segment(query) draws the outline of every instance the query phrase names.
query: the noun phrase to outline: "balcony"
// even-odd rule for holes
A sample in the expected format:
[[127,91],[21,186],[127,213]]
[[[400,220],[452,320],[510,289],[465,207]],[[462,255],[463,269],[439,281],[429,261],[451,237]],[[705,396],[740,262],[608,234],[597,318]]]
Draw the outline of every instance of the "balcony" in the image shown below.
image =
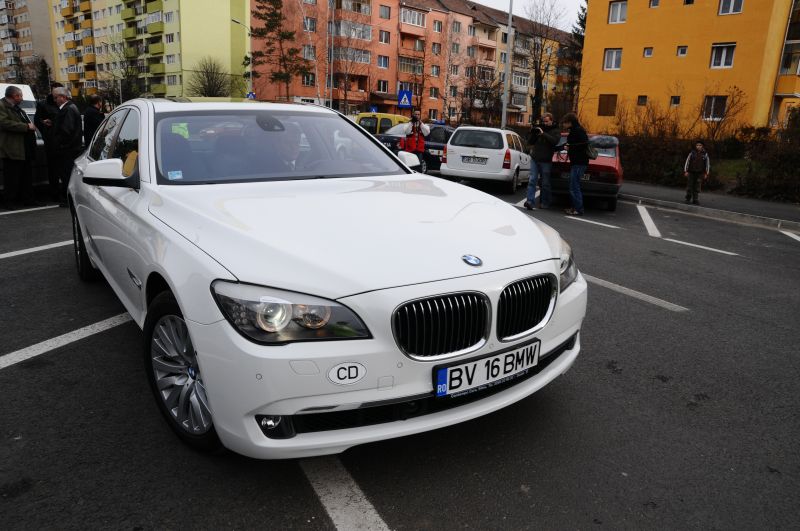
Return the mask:
[[525,48],[515,45],[513,49],[514,54],[525,56],[529,56],[531,55],[531,51],[529,49]]
[[123,38],[127,40],[131,39],[135,39],[137,35],[136,28],[134,27],[128,27],[130,28],[125,28],[123,32]]
[[77,56],[71,56],[67,58],[67,64],[71,66],[77,65],[80,61],[80,58]]
[[92,19],[84,19],[80,24],[80,28],[83,29],[89,29],[93,28]]
[[154,13],[163,10],[163,0],[156,0],[146,3],[146,13],[151,14],[149,13]]
[[71,33],[75,31],[75,26],[71,25],[73,24],[65,23],[64,28],[64,33]]
[[80,74],[77,72],[70,72],[67,77],[69,81],[79,81],[80,79]]
[[122,10],[121,14],[121,18],[126,21],[135,19],[136,15],[136,13],[135,8],[127,8]]
[[67,7],[62,8],[60,13],[62,17],[66,18],[69,17],[73,16],[74,11],[72,5],[68,5]]
[[81,1],[79,5],[79,11],[86,13],[91,11],[92,7],[91,6],[91,1]]
[[97,72],[94,70],[86,70],[85,73],[85,79],[88,80],[96,80],[97,78]]
[[152,23],[147,25],[147,32],[151,34],[158,34],[163,33],[164,27],[164,23],[162,22],[154,22]]
[[80,87],[74,87],[70,89],[70,90],[72,97],[78,97],[80,94]]
[[153,63],[155,64],[150,64],[148,68],[149,69],[149,73],[155,75],[161,75],[165,74],[166,68],[165,70],[165,65],[162,63]]
[[424,38],[426,33],[426,28],[402,22],[400,24],[400,33]]
[[492,39],[481,36],[478,39],[478,45],[482,47],[496,49],[497,45],[496,41]]
[[93,46],[94,44],[94,42],[93,37],[84,37],[81,41],[82,45],[85,46]]
[[779,75],[775,93],[777,94],[784,95],[794,94],[792,95],[800,95],[800,75],[789,74],[791,75]]
[[96,55],[93,53],[88,53],[83,56],[83,59],[84,63],[90,64],[94,64],[96,61]]
[[127,59],[134,59],[138,58],[139,54],[137,49],[136,48],[132,48],[128,47],[130,48],[125,48],[124,53],[124,57]]
[[74,41],[66,41],[65,40],[64,45],[66,49],[75,49],[76,47],[76,41],[72,40]]
[[87,87],[85,93],[86,91],[86,95],[92,95],[97,93],[98,91],[97,87]]
[[148,45],[148,53],[152,55],[159,55],[164,53],[165,47],[164,43],[158,42],[160,43],[152,43]]
[[154,84],[150,86],[150,91],[154,94],[166,94],[167,90],[167,85],[165,84]]

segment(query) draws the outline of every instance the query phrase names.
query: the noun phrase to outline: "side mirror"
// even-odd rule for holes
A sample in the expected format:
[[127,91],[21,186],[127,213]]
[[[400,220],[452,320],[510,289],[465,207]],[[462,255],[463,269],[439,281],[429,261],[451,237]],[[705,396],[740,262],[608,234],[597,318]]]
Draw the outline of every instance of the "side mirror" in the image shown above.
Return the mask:
[[139,178],[137,173],[129,177],[123,176],[123,162],[119,159],[109,159],[92,162],[87,165],[82,179],[85,184],[100,186],[128,188],[138,189]]
[[418,172],[421,168],[421,162],[416,154],[404,151],[399,151],[397,155],[401,162],[412,170]]

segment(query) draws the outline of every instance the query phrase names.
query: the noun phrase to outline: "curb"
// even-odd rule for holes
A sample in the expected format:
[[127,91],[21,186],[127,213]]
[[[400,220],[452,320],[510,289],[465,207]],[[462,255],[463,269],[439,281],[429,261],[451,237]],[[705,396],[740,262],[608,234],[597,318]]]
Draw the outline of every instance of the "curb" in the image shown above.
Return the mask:
[[800,231],[800,222],[790,221],[747,214],[673,202],[620,193],[618,199],[637,203],[650,205],[666,209],[677,210],[699,215],[723,220],[748,224],[777,229],[787,229],[796,231]]

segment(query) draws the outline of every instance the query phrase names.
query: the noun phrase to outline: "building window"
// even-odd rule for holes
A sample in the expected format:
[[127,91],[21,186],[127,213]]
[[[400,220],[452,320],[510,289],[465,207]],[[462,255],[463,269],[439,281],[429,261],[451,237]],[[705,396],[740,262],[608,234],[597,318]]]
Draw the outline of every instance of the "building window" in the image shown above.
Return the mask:
[[670,106],[676,106],[680,105],[681,100],[681,96],[671,96],[670,99]]
[[429,112],[429,120],[437,120],[438,118],[438,110],[436,109],[430,109]]
[[465,76],[469,78],[471,78],[475,76],[475,67],[473,66],[469,66],[465,67]]
[[647,99],[648,99],[646,95],[639,95],[637,98],[637,105],[640,106],[646,106],[647,104]]
[[379,33],[379,41],[382,43],[386,43],[386,44],[390,43],[390,32],[382,30],[380,30]]
[[727,96],[706,96],[704,101],[703,112],[703,120],[718,121],[723,119],[725,115]]
[[315,0],[303,0],[303,3],[315,5],[318,2]]
[[694,4],[694,0],[684,0],[684,5],[692,5]]
[[434,77],[439,77],[440,73],[440,66],[436,65],[432,65],[431,68],[431,76]]
[[650,8],[654,8],[659,7],[659,0],[650,0],[649,5]]
[[507,61],[507,52],[501,52],[500,55],[500,63],[505,64]]
[[468,25],[468,35],[471,36],[475,36],[475,27],[472,25]]
[[737,14],[742,12],[743,0],[720,0],[719,15]]
[[398,59],[398,68],[400,72],[422,75],[423,73],[423,64],[422,60],[418,59],[400,56]]
[[175,35],[171,33],[170,34],[166,34],[165,38],[165,42],[169,44],[170,43],[174,43],[175,41]]
[[451,49],[452,53],[457,54],[459,53],[460,47],[459,43],[455,42],[451,44],[453,45],[452,46]]
[[380,5],[379,10],[379,17],[383,19],[390,19],[391,14],[391,10],[390,6]]
[[456,86],[450,86],[450,96],[454,98],[456,98],[458,95],[458,87]]
[[653,47],[645,47],[643,53],[643,55],[645,58],[649,58],[653,56]]
[[677,47],[677,56],[680,57],[684,57],[687,55],[688,51],[688,46],[682,45]]
[[307,60],[316,60],[315,46],[311,45],[303,45],[303,49],[302,50],[303,54],[303,58]]
[[735,48],[735,44],[714,44],[712,47],[711,63],[710,68],[731,68],[733,65],[733,61]]
[[302,76],[302,85],[305,86],[315,86],[316,84],[316,78],[314,73],[307,73]]
[[174,13],[172,12],[166,12],[164,16],[164,22],[167,23],[172,23],[174,18]]
[[377,83],[377,92],[383,93],[387,93],[388,91],[388,80],[378,80]]
[[503,44],[507,44],[508,40],[508,33],[504,32],[503,32],[501,36],[501,41]]
[[414,50],[417,51],[424,51],[425,49],[425,41],[421,39],[416,39],[414,42]]
[[605,52],[604,65],[603,70],[621,70],[621,65],[622,49],[606,49]]
[[436,87],[431,87],[429,93],[430,98],[433,99],[438,99],[439,95],[439,89]]
[[166,64],[175,64],[176,60],[176,58],[175,54],[169,54],[167,55],[166,56]]
[[448,109],[448,114],[450,119],[454,119],[457,115],[457,111],[455,107],[450,106]]
[[421,12],[405,8],[400,8],[400,18],[401,22],[412,25],[421,27],[425,27],[426,15]]
[[455,33],[460,33],[461,31],[461,22],[457,21],[454,21],[452,25],[452,32]]
[[434,32],[441,33],[442,31],[442,25],[443,27],[442,21],[436,19],[433,23],[433,28]]
[[598,116],[615,116],[616,112],[617,100],[617,94],[600,94],[599,99]]
[[469,46],[466,48],[467,56],[470,57],[475,57],[475,46]]
[[435,55],[440,55],[441,53],[441,44],[439,43],[432,43],[432,53]]
[[615,24],[622,23],[626,22],[627,14],[627,1],[614,1],[609,4],[608,24]]
[[458,75],[459,73],[459,65],[451,65],[450,68],[450,74],[453,75]]
[[512,74],[512,84],[523,87],[528,87],[529,83],[529,74],[521,73],[514,71]]
[[780,75],[800,75],[800,43],[786,43],[781,64]]
[[377,60],[377,64],[379,68],[389,68],[389,57],[387,56],[383,56],[379,55]]
[[303,27],[304,31],[309,32],[316,32],[316,18],[308,17],[304,17],[303,23]]

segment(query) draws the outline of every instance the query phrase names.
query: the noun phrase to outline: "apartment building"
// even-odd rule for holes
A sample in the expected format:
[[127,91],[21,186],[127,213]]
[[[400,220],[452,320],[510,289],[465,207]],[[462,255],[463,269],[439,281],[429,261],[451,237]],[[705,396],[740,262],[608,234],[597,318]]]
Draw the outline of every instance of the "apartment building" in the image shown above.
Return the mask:
[[[528,124],[532,117],[530,101],[534,93],[532,51],[536,45],[552,51],[559,49],[560,42],[536,39],[537,29],[531,22],[515,16],[513,21],[518,39],[510,44],[506,13],[466,0],[336,0],[332,3],[303,0],[300,10],[285,10],[287,28],[296,31],[296,43],[303,48],[303,56],[311,62],[313,73],[291,81],[288,95],[284,85],[269,82],[269,66],[259,64],[255,88],[258,98],[268,100],[286,100],[330,104],[335,108],[348,113],[375,109],[380,112],[410,113],[398,107],[399,91],[412,91],[412,102],[429,120],[470,121],[498,121],[501,110],[500,97],[505,76],[505,61],[513,60],[511,100],[508,105],[509,123]],[[543,78],[546,89],[555,85],[555,65]],[[566,43],[566,33],[554,31],[561,41]],[[261,44],[253,42],[256,50]],[[253,18],[252,25],[260,24]]]
[[[193,0],[189,2],[177,0],[48,0],[53,47],[53,77],[70,88],[74,96],[91,94],[101,91],[116,101],[122,92],[124,99],[146,93],[158,96],[188,96],[187,83],[196,70],[201,58],[212,57],[234,78],[241,81],[244,70],[242,60],[249,52],[250,41],[247,29],[233,23],[231,19],[248,20],[250,0],[232,0],[225,2],[214,0]],[[238,97],[244,95],[244,85],[240,86]]]
[[685,131],[702,132],[696,125],[709,125],[731,116],[736,105],[736,122],[758,126],[781,123],[785,118],[787,109],[800,103],[800,2],[789,0],[594,0],[589,3],[579,98],[581,117],[592,131],[618,131],[620,121],[652,108],[674,114]]
[[[0,46],[3,52],[3,59],[0,63],[0,81],[7,83],[20,83],[31,84],[35,83],[37,63],[41,60],[45,60],[49,66],[53,64],[51,37],[48,21],[47,6],[40,0],[0,0]],[[50,87],[36,87],[41,91],[46,91]]]

